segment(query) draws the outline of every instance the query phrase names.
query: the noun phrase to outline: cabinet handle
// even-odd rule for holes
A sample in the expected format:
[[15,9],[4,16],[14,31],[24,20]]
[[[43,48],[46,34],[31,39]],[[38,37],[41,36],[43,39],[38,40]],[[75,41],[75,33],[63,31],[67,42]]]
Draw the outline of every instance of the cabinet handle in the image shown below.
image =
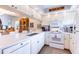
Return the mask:
[[23,45],[23,43],[20,44]]

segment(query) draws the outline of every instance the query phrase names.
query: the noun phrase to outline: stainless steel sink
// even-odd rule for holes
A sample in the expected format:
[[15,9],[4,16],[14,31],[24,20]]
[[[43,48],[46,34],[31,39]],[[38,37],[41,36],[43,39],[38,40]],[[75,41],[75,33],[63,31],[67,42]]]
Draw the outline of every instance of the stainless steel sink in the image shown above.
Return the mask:
[[39,33],[31,33],[26,36],[32,36],[37,34]]

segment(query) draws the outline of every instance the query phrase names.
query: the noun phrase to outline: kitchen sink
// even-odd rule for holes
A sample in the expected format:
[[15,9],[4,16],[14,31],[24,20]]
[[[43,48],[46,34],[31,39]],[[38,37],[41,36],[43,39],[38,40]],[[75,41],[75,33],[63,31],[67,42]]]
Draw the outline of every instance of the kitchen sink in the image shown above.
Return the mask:
[[37,34],[39,33],[31,33],[26,36],[32,36]]

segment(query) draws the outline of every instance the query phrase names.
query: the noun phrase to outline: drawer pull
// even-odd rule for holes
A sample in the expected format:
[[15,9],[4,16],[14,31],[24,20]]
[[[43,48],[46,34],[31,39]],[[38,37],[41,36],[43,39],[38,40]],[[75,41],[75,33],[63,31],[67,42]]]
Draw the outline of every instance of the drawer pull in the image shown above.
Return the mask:
[[20,44],[23,45],[23,43]]

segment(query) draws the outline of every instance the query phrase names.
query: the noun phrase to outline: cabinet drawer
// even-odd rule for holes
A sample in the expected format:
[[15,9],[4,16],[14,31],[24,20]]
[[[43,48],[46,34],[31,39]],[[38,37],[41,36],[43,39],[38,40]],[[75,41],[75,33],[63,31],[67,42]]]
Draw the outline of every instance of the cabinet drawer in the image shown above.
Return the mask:
[[3,54],[7,54],[10,53],[15,50],[19,48],[20,46],[21,48],[21,42],[20,44],[14,45],[11,46],[3,49],[2,52]]
[[30,44],[28,40],[28,42],[26,41],[20,43],[19,44],[13,45],[2,50],[3,55],[4,54],[8,54],[11,53],[16,50],[20,48],[25,45]]
[[23,45],[23,46],[16,50],[9,54],[30,54],[30,44],[25,45],[27,44]]
[[26,44],[26,45],[29,44],[30,44],[30,40],[26,41],[24,41],[19,44],[24,45]]
[[62,49],[64,49],[64,45],[62,44],[61,44],[49,43],[49,46],[52,47]]

